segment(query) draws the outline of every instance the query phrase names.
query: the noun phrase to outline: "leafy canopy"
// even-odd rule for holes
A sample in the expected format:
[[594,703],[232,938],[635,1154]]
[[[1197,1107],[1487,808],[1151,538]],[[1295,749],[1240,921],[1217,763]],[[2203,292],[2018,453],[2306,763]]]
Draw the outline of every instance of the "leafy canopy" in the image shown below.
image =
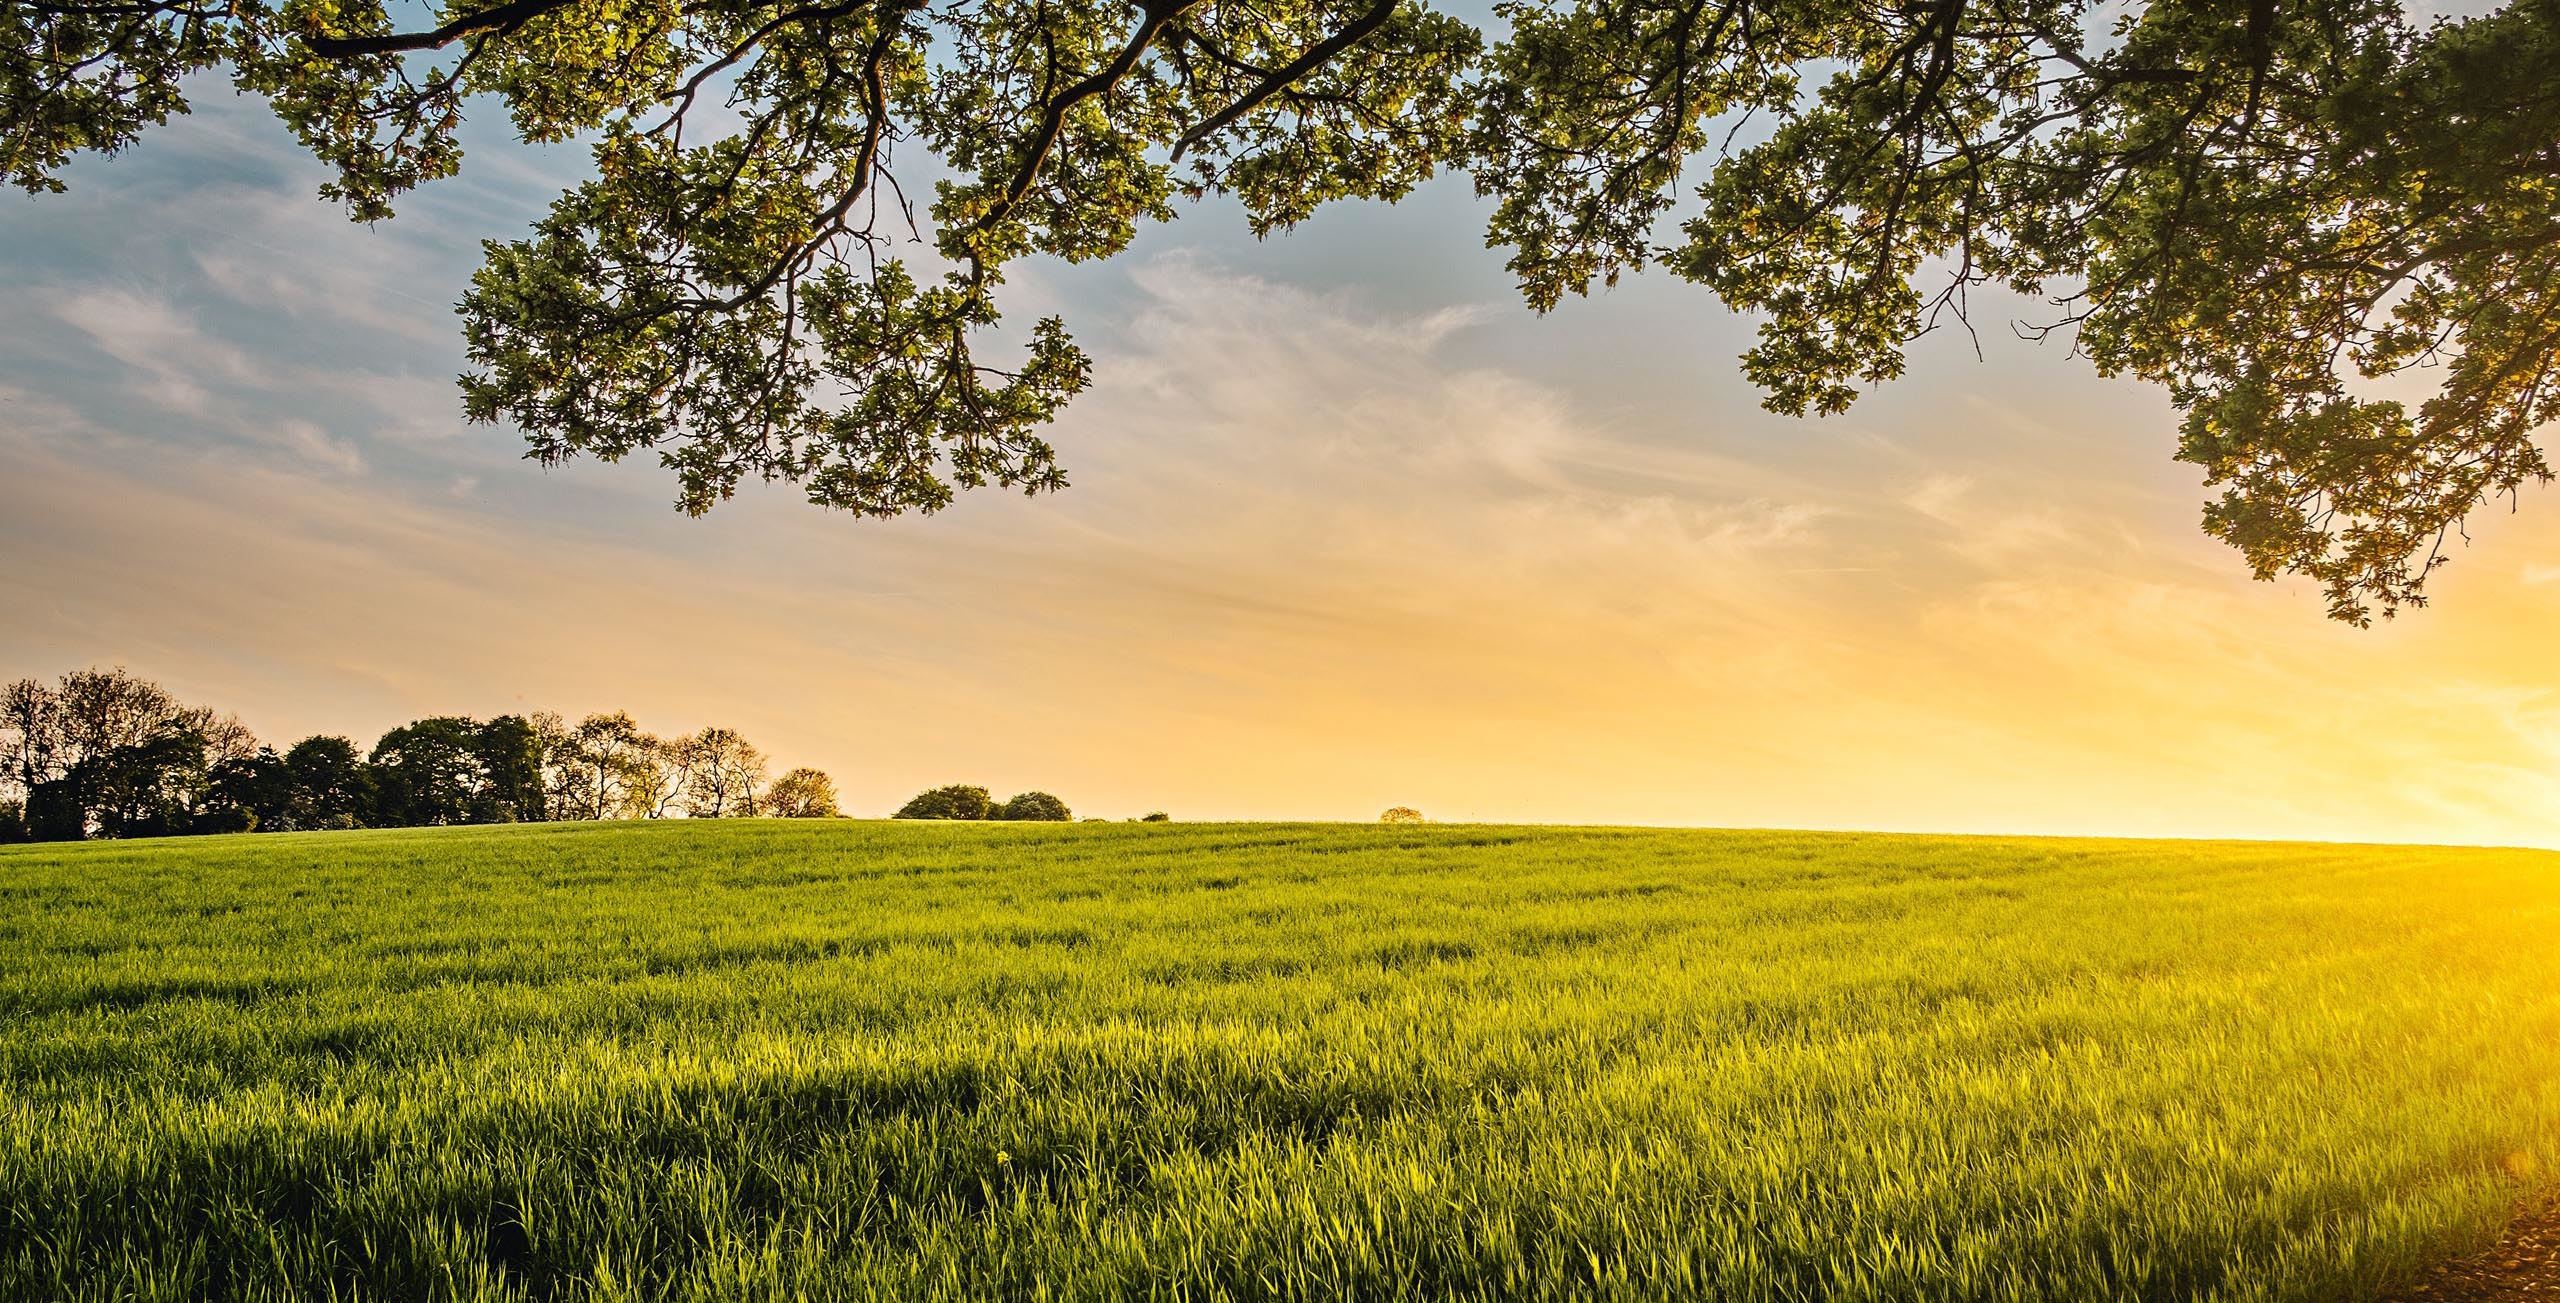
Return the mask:
[[828,775],[812,768],[800,767],[788,771],[775,781],[761,799],[761,813],[780,818],[835,818],[840,816],[834,787]]
[[931,789],[917,795],[899,809],[893,817],[898,819],[987,820],[995,810],[986,787],[958,784]]
[[990,809],[988,818],[1009,821],[1042,821],[1063,822],[1072,820],[1072,812],[1063,800],[1053,794],[1036,790],[1018,794]]
[[1417,0],[470,0],[403,22],[377,0],[16,0],[0,13],[0,173],[42,191],[77,150],[116,150],[184,106],[184,76],[225,64],[336,171],[327,192],[364,221],[461,163],[454,131],[475,96],[500,103],[527,141],[592,140],[596,177],[567,191],[526,238],[492,243],[463,303],[468,415],[518,425],[542,460],[654,452],[677,476],[681,509],[701,513],[750,476],[798,484],[814,502],[877,517],[943,507],[958,487],[1059,488],[1065,480],[1041,429],[1088,380],[1088,363],[1055,318],[993,343],[1003,270],[1018,257],[1107,258],[1180,195],[1233,195],[1258,233],[1297,222],[1331,198],[1398,198],[1441,166],[1465,167],[1496,204],[1491,230],[1535,308],[1657,263],[1764,322],[1743,367],[1781,413],[1834,413],[1901,370],[1912,338],[1964,316],[1972,287],[1999,283],[2057,305],[2031,332],[2065,331],[2100,370],[2163,384],[2184,416],[2178,453],[2219,489],[2203,520],[2263,577],[2302,573],[2324,584],[2333,616],[2357,622],[2423,601],[2425,579],[2471,511],[2550,473],[2535,438],[2560,408],[2560,0],[2520,0],[2471,22],[2418,26],[2384,0],[1504,0],[1499,42]]

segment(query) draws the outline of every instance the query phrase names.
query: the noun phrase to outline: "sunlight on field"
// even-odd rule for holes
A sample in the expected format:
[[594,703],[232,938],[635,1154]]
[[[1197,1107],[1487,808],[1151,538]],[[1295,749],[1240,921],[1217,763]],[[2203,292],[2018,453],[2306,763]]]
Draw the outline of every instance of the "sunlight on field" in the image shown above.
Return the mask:
[[0,1297],[782,1298],[815,1297],[2318,1299],[2361,1296],[2484,1238],[2560,1169],[2560,856],[2532,852],[1628,830],[1250,825],[978,827],[748,823],[271,836],[0,851]]

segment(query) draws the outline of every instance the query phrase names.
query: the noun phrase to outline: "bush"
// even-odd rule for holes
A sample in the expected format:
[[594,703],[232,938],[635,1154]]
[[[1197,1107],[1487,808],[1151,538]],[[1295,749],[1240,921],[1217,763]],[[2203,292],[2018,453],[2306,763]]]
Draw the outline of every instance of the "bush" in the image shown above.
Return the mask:
[[1410,807],[1399,806],[1386,809],[1379,818],[1382,823],[1419,823],[1427,821],[1425,816],[1418,810]]
[[21,801],[0,801],[0,845],[11,844],[27,841],[29,837],[24,817],[24,807]]
[[1155,811],[1142,816],[1140,822],[1169,822],[1169,814],[1163,811]]
[[991,816],[991,808],[987,789],[981,786],[949,785],[920,793],[899,810],[894,817],[901,819],[984,820]]
[[1032,791],[1019,794],[995,808],[991,814],[994,819],[1013,821],[1069,821],[1072,817],[1069,807],[1059,798],[1046,792]]

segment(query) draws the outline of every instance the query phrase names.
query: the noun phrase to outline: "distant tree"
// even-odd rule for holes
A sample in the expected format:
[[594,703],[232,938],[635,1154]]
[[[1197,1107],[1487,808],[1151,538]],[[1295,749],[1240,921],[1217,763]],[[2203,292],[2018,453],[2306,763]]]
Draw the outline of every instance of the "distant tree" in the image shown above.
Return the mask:
[[485,812],[486,772],[479,757],[480,725],[466,717],[429,717],[390,731],[381,738],[369,756],[368,769],[374,784],[374,826],[442,826],[474,822],[477,814]]
[[840,818],[836,795],[831,781],[827,775],[813,768],[800,767],[786,772],[766,790],[758,804],[759,811],[769,817],[792,818]]
[[896,813],[895,817],[901,819],[959,820],[983,820],[990,817],[991,808],[987,789],[981,786],[951,785],[925,791],[912,799]]
[[187,832],[211,795],[211,774],[218,765],[250,759],[259,749],[253,733],[235,717],[181,704],[168,690],[119,668],[75,670],[51,685],[27,678],[0,688],[0,798],[21,803],[30,833],[50,839]]
[[202,741],[207,769],[228,761],[243,761],[253,758],[262,748],[253,731],[234,714],[218,715],[209,708],[187,707],[178,711],[175,721],[179,727],[198,736]]
[[252,731],[236,715],[219,714],[208,708],[182,707],[171,723],[171,731],[197,739],[202,756],[170,776],[181,785],[176,789],[186,809],[186,818],[169,832],[238,832],[254,830],[262,811],[257,807],[229,805],[231,795],[218,797],[234,813],[208,820],[217,799],[216,779],[228,772],[234,785],[247,784],[241,792],[265,798],[282,796],[281,786],[268,783],[262,791],[259,779],[280,776],[260,769],[256,761],[263,754],[272,762],[273,753],[261,745]]
[[1072,817],[1069,808],[1060,798],[1046,792],[1032,791],[1019,794],[1004,802],[991,813],[992,818],[1011,821],[1069,821]]
[[544,740],[532,721],[520,715],[503,715],[478,725],[472,749],[484,775],[472,821],[486,823],[533,822],[547,819]]
[[1419,823],[1427,821],[1425,816],[1419,810],[1404,806],[1395,806],[1384,811],[1380,817],[1381,823]]
[[56,752],[61,743],[58,700],[52,688],[37,679],[22,679],[0,688],[0,793],[18,802],[22,810],[34,786],[57,776]]
[[90,836],[93,826],[90,792],[85,781],[91,773],[86,769],[75,770],[38,782],[31,790],[25,805],[25,820],[29,839],[38,842],[74,841]]
[[692,767],[684,801],[685,812],[691,817],[704,818],[751,816],[755,813],[756,793],[764,779],[765,761],[762,753],[733,729],[707,726],[692,738]]
[[21,798],[0,798],[0,845],[20,843],[29,840],[30,835],[26,824],[24,803]]
[[163,740],[187,709],[160,685],[140,678],[120,666],[110,670],[84,669],[65,674],[54,691],[54,712],[58,730],[57,753],[62,770],[99,758],[118,747],[137,747]]
[[567,819],[602,819],[627,817],[647,796],[636,788],[653,777],[645,753],[654,741],[624,712],[591,715],[575,726],[570,735],[576,775],[567,799]]
[[375,805],[372,777],[353,743],[344,736],[313,736],[295,744],[282,757],[293,791],[286,824],[297,830],[345,829],[360,826]]
[[205,738],[175,718],[136,742],[113,746],[85,758],[64,778],[86,809],[88,825],[97,836],[111,838],[166,836],[190,832],[209,781]]
[[544,819],[563,820],[585,817],[581,813],[586,780],[584,758],[578,743],[576,729],[557,712],[539,711],[525,717],[534,732],[541,752]]
[[163,689],[120,668],[73,671],[51,685],[32,679],[18,680],[0,692],[0,762],[5,762],[5,794],[25,802],[30,822],[47,841],[82,837],[93,828],[98,785],[106,778],[107,754],[119,747],[140,746],[172,726],[184,708]]
[[289,830],[295,797],[291,770],[272,749],[262,747],[247,757],[225,758],[210,766],[207,793],[194,818],[194,832],[221,833]]
[[675,813],[689,788],[700,757],[693,737],[666,739],[642,733],[627,754],[630,760],[626,811],[633,817],[656,819]]
[[1152,811],[1140,817],[1139,822],[1170,822],[1170,815],[1163,811]]

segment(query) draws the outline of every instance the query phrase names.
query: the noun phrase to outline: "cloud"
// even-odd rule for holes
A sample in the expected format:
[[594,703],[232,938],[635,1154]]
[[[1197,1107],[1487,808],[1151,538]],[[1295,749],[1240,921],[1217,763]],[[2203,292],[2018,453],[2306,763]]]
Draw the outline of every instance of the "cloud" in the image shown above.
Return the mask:
[[172,410],[194,412],[210,402],[209,384],[259,384],[263,371],[240,351],[200,333],[191,317],[163,299],[128,289],[99,289],[67,295],[55,308],[56,315],[88,336],[98,349],[149,378],[141,392],[153,401]]
[[95,348],[146,379],[130,389],[153,404],[225,432],[245,442],[287,453],[304,466],[336,474],[357,474],[365,468],[361,453],[352,442],[333,435],[309,417],[280,414],[275,409],[292,404],[297,379],[251,359],[243,350],[200,329],[194,317],[165,298],[126,288],[71,293],[56,304],[55,314],[87,336]]
[[347,441],[334,437],[315,423],[301,418],[287,418],[274,425],[275,443],[297,454],[312,464],[345,474],[354,474],[363,470],[364,462],[360,453]]
[[420,284],[458,285],[467,261],[422,240],[419,225],[358,226],[347,221],[342,210],[288,184],[270,188],[227,186],[197,197],[194,217],[178,238],[206,284],[246,310],[284,315],[321,329],[351,327],[443,353],[457,350],[449,298],[418,292]]
[[[1177,256],[1145,263],[1132,274],[1144,297],[1102,362],[1095,391],[1059,428],[1066,455],[1093,465],[1085,481],[1127,487],[1161,503],[1165,481],[1262,486],[1255,499],[1289,503],[1277,525],[1332,553],[1352,553],[1397,536],[1371,555],[1518,551],[1524,522],[1535,521],[1538,553],[1553,556],[1579,539],[1621,551],[1653,544],[1679,551],[1705,546],[1719,553],[1806,542],[1828,513],[1813,486],[1702,451],[1683,454],[1619,435],[1578,409],[1571,397],[1498,368],[1453,362],[1445,348],[1458,328],[1483,316],[1472,306],[1399,315],[1362,311],[1345,296],[1311,293],[1228,271],[1207,259]],[[1221,517],[1233,512],[1234,493],[1216,493]]]

